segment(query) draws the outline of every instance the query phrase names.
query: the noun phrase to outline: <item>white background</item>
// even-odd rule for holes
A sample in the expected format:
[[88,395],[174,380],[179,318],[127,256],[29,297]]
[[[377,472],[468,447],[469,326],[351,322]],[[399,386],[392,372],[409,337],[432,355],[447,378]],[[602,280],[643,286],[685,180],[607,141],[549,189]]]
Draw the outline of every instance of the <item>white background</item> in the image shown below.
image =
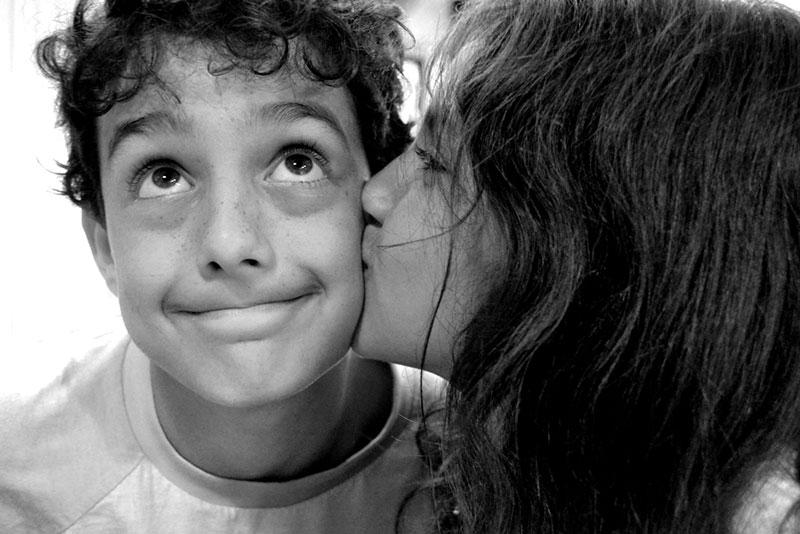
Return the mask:
[[75,0],[0,0],[0,127],[0,145],[2,152],[2,188],[4,196],[0,210],[0,245],[3,249],[0,264],[0,357],[5,358],[12,352],[9,348],[35,340],[77,331],[100,332],[108,330],[119,317],[115,299],[106,288],[94,264],[80,226],[80,211],[65,198],[52,193],[58,187],[57,162],[66,160],[63,134],[55,126],[55,93],[33,63],[33,48],[36,41],[64,21]]
[[[79,210],[52,191],[58,184],[56,162],[66,160],[62,132],[55,127],[54,92],[39,73],[31,59],[35,41],[63,22],[74,0],[0,0],[0,145],[2,149],[2,179],[4,199],[0,208],[0,245],[3,249],[0,264],[0,358],[9,357],[16,349],[36,340],[61,337],[72,332],[99,333],[112,328],[120,322],[116,303],[97,272],[81,230]],[[434,17],[426,11],[441,13],[444,2],[427,0],[407,0],[408,11],[412,16],[412,31],[417,23],[422,45],[427,47]],[[800,0],[792,0],[785,3],[800,10]]]

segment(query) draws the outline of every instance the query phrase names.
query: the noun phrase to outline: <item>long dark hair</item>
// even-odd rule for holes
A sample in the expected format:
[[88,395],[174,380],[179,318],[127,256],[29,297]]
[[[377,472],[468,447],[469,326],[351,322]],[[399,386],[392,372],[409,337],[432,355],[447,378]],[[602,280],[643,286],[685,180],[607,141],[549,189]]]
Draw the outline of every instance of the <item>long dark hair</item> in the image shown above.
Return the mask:
[[478,533],[662,533],[727,532],[758,470],[794,452],[800,444],[800,241],[798,230],[800,162],[800,18],[786,8],[759,2],[696,0],[495,0],[467,3],[452,32],[438,52],[432,108],[448,128],[448,147],[460,147],[460,156],[479,191],[479,199],[503,231],[508,260],[500,276],[494,273],[494,290],[464,332],[452,372],[444,440],[443,477],[454,491],[463,530]]

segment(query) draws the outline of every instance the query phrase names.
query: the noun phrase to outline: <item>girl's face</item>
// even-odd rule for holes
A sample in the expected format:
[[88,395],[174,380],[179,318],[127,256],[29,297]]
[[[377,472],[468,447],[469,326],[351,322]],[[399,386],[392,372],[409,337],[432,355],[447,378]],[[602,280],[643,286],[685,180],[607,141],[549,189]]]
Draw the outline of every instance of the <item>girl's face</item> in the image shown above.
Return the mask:
[[501,247],[496,228],[480,201],[475,205],[474,183],[459,184],[457,196],[451,192],[452,180],[468,181],[462,176],[456,176],[433,155],[434,137],[425,126],[414,145],[367,182],[362,193],[363,208],[367,215],[367,225],[362,243],[365,285],[365,305],[353,346],[362,356],[424,368],[445,377],[449,376],[459,336],[481,303],[499,261]]

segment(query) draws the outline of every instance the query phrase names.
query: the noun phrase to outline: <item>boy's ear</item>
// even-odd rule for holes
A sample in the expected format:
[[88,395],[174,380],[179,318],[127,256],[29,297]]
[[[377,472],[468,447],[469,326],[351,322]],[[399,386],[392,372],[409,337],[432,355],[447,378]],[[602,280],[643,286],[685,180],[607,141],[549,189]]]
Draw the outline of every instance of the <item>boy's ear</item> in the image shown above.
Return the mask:
[[96,263],[108,287],[114,295],[118,295],[117,290],[117,283],[115,266],[109,243],[107,231],[103,225],[91,214],[87,210],[83,210],[82,215],[82,225]]

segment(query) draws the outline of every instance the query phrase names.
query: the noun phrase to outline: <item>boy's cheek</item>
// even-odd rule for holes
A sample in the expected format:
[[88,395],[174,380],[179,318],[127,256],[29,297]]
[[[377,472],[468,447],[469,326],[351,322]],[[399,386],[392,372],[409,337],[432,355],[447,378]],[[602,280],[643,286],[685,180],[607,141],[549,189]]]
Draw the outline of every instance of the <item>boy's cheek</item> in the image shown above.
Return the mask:
[[340,285],[351,286],[349,290],[361,289],[363,275],[361,245],[362,224],[360,220],[351,218],[327,218],[314,223],[305,220],[298,220],[299,227],[284,243],[282,247],[299,267],[313,271],[332,289]]
[[345,187],[338,186],[328,182],[308,186],[288,185],[270,186],[267,191],[270,205],[284,216],[295,218],[304,218],[319,215],[328,215],[333,214],[334,217],[342,216],[346,218],[350,216],[361,218],[360,195],[360,189],[356,188],[349,184]]
[[186,227],[187,219],[191,213],[196,212],[197,208],[189,198],[180,198],[170,199],[166,198],[155,200],[141,200],[133,202],[115,203],[112,207],[112,211],[106,213],[110,224],[120,229],[120,233],[128,234],[128,238],[135,234],[162,233],[167,234],[179,232],[181,228]]
[[159,280],[169,280],[174,272],[182,266],[186,266],[192,259],[186,256],[186,241],[181,225],[169,220],[165,225],[140,220],[117,219],[109,222],[108,232],[111,251],[115,263],[118,291],[117,296],[123,298],[124,293],[133,294],[144,292]]

